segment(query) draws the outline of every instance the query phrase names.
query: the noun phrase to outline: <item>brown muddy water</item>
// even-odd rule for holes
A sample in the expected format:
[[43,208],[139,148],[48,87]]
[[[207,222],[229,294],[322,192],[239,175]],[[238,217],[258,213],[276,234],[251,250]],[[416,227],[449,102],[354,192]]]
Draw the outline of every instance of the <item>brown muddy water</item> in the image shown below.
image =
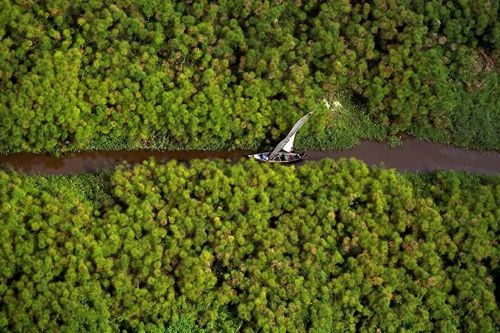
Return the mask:
[[[354,148],[343,151],[307,151],[305,160],[319,160],[325,158],[331,158],[354,157],[363,161],[370,165],[382,165],[389,168],[395,168],[401,171],[410,171],[429,172],[437,170],[458,170],[484,174],[500,174],[500,152],[484,152],[462,149],[441,144],[429,142],[406,136],[403,140],[403,145],[392,148],[386,143],[373,141],[364,141]],[[245,151],[225,151],[221,152],[205,151],[171,151],[167,152],[155,151],[91,151],[87,152],[79,152],[58,158],[44,154],[23,153],[7,155],[0,155],[0,168],[10,169],[29,174],[62,175],[94,172],[105,169],[111,169],[124,162],[135,164],[150,158],[155,158],[161,162],[173,159],[184,161],[195,159],[228,159],[234,161],[244,158],[251,152]]]

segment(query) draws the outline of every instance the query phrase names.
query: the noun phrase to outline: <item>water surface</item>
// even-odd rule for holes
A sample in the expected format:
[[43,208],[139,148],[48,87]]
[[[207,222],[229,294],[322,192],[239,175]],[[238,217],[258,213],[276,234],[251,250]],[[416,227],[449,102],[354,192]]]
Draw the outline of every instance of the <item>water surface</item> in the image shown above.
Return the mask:
[[[428,172],[440,169],[447,170],[459,170],[484,174],[500,174],[500,153],[475,151],[425,141],[410,137],[403,137],[403,145],[392,148],[385,142],[369,141],[364,141],[354,148],[342,151],[307,151],[306,160],[317,160],[328,158],[354,157],[364,161],[370,165],[382,165],[402,171],[413,171]],[[142,151],[88,151],[73,153],[58,158],[45,154],[22,153],[7,155],[0,155],[0,166],[29,174],[44,174],[48,175],[59,174],[63,175],[90,172],[94,172],[105,169],[111,169],[126,161],[131,164],[139,163],[153,157],[162,162],[172,159],[187,161],[194,159],[230,159],[234,161],[246,157],[249,151],[170,151],[166,152],[141,150]]]

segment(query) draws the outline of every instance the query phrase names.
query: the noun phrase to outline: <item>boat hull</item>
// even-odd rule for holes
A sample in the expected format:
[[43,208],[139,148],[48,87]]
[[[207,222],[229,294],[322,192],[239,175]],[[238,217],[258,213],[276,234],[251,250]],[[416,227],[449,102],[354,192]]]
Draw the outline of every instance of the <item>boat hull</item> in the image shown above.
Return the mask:
[[274,163],[283,163],[281,164],[292,163],[297,162],[301,160],[306,156],[302,153],[298,153],[280,152],[276,158],[272,160],[267,159],[270,153],[271,152],[262,152],[264,153],[260,153],[248,155],[251,158],[253,158],[261,162]]

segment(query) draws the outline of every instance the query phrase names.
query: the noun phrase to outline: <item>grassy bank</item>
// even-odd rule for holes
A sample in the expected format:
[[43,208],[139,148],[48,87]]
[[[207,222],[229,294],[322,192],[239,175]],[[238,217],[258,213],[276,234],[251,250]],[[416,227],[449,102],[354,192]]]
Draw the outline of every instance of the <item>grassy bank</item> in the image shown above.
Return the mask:
[[500,75],[496,72],[491,72],[472,79],[468,73],[469,78],[464,82],[472,82],[469,92],[462,82],[456,82],[451,84],[447,96],[442,97],[455,103],[448,115],[449,123],[446,128],[438,129],[428,127],[424,128],[417,125],[412,126],[409,133],[417,137],[456,146],[481,150],[500,150]]
[[[315,113],[297,135],[295,147],[299,149],[332,150],[343,150],[356,146],[361,140],[374,140],[383,141],[389,139],[388,128],[375,122],[368,114],[366,107],[358,103],[353,102],[351,96],[348,92],[343,92],[318,101],[313,109]],[[269,138],[253,144],[242,147],[234,142],[224,142],[220,141],[199,143],[189,142],[184,145],[175,144],[164,138],[156,137],[143,144],[135,144],[129,141],[114,141],[104,137],[92,142],[89,148],[91,150],[128,150],[141,149],[164,150],[212,150],[259,149],[270,149],[285,136],[290,128],[286,128],[282,133],[277,133],[275,141]],[[329,103],[330,109],[326,106],[325,101]]]

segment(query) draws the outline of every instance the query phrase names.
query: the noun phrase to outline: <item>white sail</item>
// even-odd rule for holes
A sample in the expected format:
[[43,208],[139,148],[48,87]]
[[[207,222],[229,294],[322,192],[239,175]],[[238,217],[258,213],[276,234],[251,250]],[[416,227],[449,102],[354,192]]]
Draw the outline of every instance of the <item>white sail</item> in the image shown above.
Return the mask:
[[293,148],[294,141],[295,137],[296,134],[295,134],[291,136],[287,143],[283,146],[282,150],[286,152],[292,152]]
[[[278,155],[280,151],[284,149],[285,145],[286,147],[291,149],[293,146],[293,141],[295,137],[295,135],[298,131],[305,123],[313,113],[314,112],[310,112],[304,116],[295,123],[291,130],[285,138],[285,139],[280,142],[271,153],[269,156],[269,159],[272,160]],[[291,140],[291,145],[287,146],[287,145]]]

